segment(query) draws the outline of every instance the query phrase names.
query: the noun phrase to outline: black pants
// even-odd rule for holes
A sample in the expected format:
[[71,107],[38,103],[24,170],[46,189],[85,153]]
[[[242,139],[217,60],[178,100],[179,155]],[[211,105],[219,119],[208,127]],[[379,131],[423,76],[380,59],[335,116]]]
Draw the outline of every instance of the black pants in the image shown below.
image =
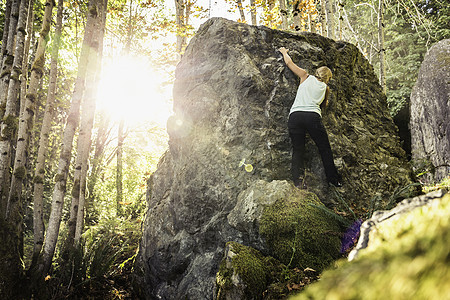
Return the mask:
[[313,140],[318,148],[324,167],[327,181],[334,184],[341,180],[334,163],[333,156],[327,133],[321,119],[321,117],[318,113],[312,112],[306,112],[298,111],[290,114],[288,124],[289,133],[293,147],[291,171],[293,180],[295,184],[298,184],[299,178],[304,171],[304,163],[305,141],[307,132]]

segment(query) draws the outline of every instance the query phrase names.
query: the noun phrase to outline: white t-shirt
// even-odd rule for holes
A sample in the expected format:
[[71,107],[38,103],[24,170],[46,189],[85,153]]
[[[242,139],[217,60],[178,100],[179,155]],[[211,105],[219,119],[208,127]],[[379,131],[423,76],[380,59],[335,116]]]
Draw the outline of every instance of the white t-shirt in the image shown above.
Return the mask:
[[301,83],[298,88],[297,92],[296,97],[290,111],[290,114],[296,111],[300,111],[315,112],[321,116],[321,112],[320,105],[322,102],[324,100],[327,86],[326,84],[318,80],[315,76],[309,75],[306,80]]

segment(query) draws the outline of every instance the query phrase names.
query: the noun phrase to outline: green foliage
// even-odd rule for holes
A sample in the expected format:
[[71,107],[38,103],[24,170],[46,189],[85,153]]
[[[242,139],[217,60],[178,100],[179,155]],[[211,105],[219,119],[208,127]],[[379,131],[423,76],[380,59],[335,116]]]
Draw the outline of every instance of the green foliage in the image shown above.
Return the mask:
[[[123,191],[123,200],[119,204],[121,207],[120,215],[126,218],[138,219],[142,216],[146,207],[146,200],[147,182],[151,174],[156,168],[156,164],[160,156],[165,150],[167,137],[161,128],[151,127],[148,129],[141,127],[130,132],[125,140],[123,147],[123,177],[122,181]],[[116,207],[116,161],[112,155],[110,164],[106,161],[96,186],[96,194],[95,205],[91,207],[89,212],[90,218],[89,223],[94,224],[99,223],[104,218],[111,218],[117,214]],[[109,151],[115,152],[115,145],[110,145],[107,149],[107,157]]]
[[[385,1],[384,26],[386,65],[386,80],[388,104],[392,115],[397,114],[399,110],[408,103],[412,88],[416,82],[420,66],[427,51],[433,44],[443,39],[450,37],[449,20],[450,10],[448,5],[443,0],[413,0],[411,1]],[[348,25],[344,30],[344,39],[358,45],[369,61],[374,65],[376,72],[379,72],[379,56],[377,14],[377,7],[378,1],[363,2],[351,0],[345,2],[345,9],[353,31],[349,30]]]
[[[103,219],[101,224],[89,227],[87,231],[83,234],[81,244],[78,248],[74,248],[68,253],[58,253],[57,256],[53,274],[47,284],[52,293],[60,295],[59,297],[73,298],[82,297],[100,292],[103,296],[110,291],[103,291],[109,289],[108,284],[108,280],[112,280],[119,276],[127,277],[131,274],[140,239],[140,221],[131,219],[115,218]],[[65,237],[67,227],[61,228]]]

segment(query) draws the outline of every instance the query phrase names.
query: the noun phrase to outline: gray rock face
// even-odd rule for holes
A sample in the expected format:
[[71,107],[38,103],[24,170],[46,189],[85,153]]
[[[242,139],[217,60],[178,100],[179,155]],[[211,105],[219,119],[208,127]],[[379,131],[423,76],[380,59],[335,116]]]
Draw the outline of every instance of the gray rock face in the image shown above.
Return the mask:
[[429,180],[438,182],[450,174],[450,62],[450,40],[448,39],[439,42],[432,47],[426,55],[420,69],[417,82],[413,89],[411,96],[411,114],[410,125],[411,133],[412,159],[418,164],[428,165],[430,172],[426,177]]
[[[320,66],[328,65],[334,73],[330,86],[332,93],[329,107],[323,117],[338,168],[344,179],[344,187],[339,191],[351,207],[362,214],[375,194],[382,196],[391,194],[395,188],[411,183],[411,175],[383,94],[372,67],[354,45],[338,42],[310,33],[292,34],[263,27],[256,27],[216,18],[205,22],[191,41],[177,69],[174,90],[174,116],[168,121],[169,149],[161,160],[149,186],[148,210],[143,227],[144,232],[136,265],[136,284],[147,299],[213,299],[215,291],[215,276],[227,242],[234,241],[266,253],[264,241],[258,234],[258,217],[261,211],[258,194],[265,193],[264,201],[270,202],[270,193],[279,198],[286,189],[295,188],[283,180],[290,180],[290,166],[291,148],[287,130],[287,116],[298,86],[298,79],[285,65],[277,49],[282,46],[289,48],[294,61],[312,73]],[[334,195],[325,184],[325,176],[318,151],[310,140],[307,145],[308,190],[317,194],[321,201],[330,205],[337,202]]]

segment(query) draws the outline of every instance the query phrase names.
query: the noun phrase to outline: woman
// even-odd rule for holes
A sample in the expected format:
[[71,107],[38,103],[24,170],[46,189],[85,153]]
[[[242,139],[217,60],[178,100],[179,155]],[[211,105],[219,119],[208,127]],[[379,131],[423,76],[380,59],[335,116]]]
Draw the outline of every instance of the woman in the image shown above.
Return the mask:
[[321,106],[326,106],[328,101],[329,91],[327,84],[332,76],[331,70],[327,67],[321,67],[316,71],[315,76],[309,75],[307,71],[297,66],[292,60],[288,53],[288,49],[282,47],[278,50],[283,54],[284,61],[290,70],[296,74],[300,79],[300,84],[298,88],[295,100],[290,111],[288,125],[289,133],[293,147],[291,171],[295,186],[305,188],[304,177],[304,156],[306,131],[315,143],[320,153],[328,183],[337,187],[342,186],[340,177],[335,166],[328,136],[321,119]]

